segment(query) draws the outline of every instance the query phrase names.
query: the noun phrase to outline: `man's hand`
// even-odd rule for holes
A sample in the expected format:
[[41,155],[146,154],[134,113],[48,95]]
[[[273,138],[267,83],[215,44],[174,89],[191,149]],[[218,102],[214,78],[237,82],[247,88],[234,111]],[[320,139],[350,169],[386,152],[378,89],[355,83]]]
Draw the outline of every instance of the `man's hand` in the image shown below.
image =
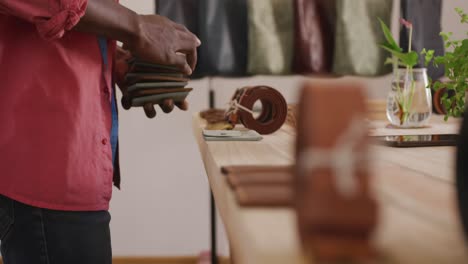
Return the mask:
[[75,29],[81,31],[103,36],[123,42],[125,47],[129,49],[132,54],[147,62],[177,66],[184,74],[191,75],[197,62],[197,53],[196,48],[201,44],[200,40],[183,26],[175,23],[164,17],[157,15],[139,15],[111,0],[89,0],[86,12],[78,24]]
[[127,44],[130,51],[139,58],[155,63],[161,64],[174,65],[178,67],[180,71],[188,75],[191,75],[197,63],[197,47],[201,44],[200,40],[185,27],[175,23],[164,17],[157,15],[147,15],[143,16],[139,16],[139,33],[137,38]]
[[[128,86],[125,81],[125,77],[129,69],[127,61],[133,57],[130,52],[120,47],[117,47],[115,58],[115,79],[117,84],[121,90],[124,95],[123,100],[128,100],[127,94],[127,90]],[[159,104],[159,105],[164,113],[170,113],[174,109],[174,105],[180,109],[184,111],[188,110],[188,103],[185,99],[183,102],[178,102],[174,103],[173,99],[166,99],[163,103]],[[150,118],[154,118],[156,115],[156,111],[153,104],[149,103],[143,107],[146,115]],[[131,102],[125,102],[128,104]]]

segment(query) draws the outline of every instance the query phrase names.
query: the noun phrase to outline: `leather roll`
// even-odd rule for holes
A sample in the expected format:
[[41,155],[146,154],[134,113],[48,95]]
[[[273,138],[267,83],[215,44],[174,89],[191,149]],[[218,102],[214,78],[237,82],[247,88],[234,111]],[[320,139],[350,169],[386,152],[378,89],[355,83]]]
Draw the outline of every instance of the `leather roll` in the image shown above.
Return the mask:
[[330,62],[328,59],[331,54],[331,47],[330,43],[326,43],[326,38],[324,38],[324,33],[328,33],[321,18],[316,0],[294,0],[295,25],[294,40],[294,50],[293,71],[299,73],[304,73],[329,72],[330,68]]
[[320,261],[357,260],[372,258],[374,249],[370,246],[370,239],[377,222],[377,205],[369,190],[369,171],[367,163],[368,145],[365,98],[364,92],[358,86],[337,84],[323,84],[304,87],[300,97],[296,149],[296,164],[294,185],[296,194],[295,202],[299,231],[304,250],[312,255]]
[[384,65],[385,59],[389,56],[388,52],[382,49],[379,45],[385,41],[384,35],[380,27],[378,19],[379,17],[388,25],[390,24],[393,5],[393,0],[361,0],[357,1],[341,0],[336,0],[336,10],[337,18],[336,22],[335,45],[333,72],[339,75],[349,75],[376,76],[386,74],[391,72],[391,65]]
[[[246,87],[237,90],[232,100],[241,106],[228,110],[228,115],[227,119],[234,125],[239,122],[249,129],[254,130],[263,135],[267,134],[271,134],[279,130],[286,120],[288,106],[282,94],[273,88],[266,86],[257,86],[253,87]],[[258,101],[260,101],[262,105],[262,110],[259,116],[255,117],[252,113],[244,110],[252,110],[254,105]]]
[[246,74],[247,62],[247,52],[248,48],[247,41],[248,32],[247,27],[247,0],[198,0],[200,6],[199,25],[200,32],[199,36],[203,44],[199,50],[200,65],[204,68],[206,74],[211,75],[234,76],[242,76]]
[[456,167],[456,187],[458,207],[460,213],[461,221],[466,239],[468,240],[468,161],[468,122],[467,113],[465,113],[465,118],[464,118],[460,133],[460,136],[457,148]]
[[293,56],[293,34],[294,28],[293,13],[293,2],[289,0],[248,0],[248,59],[248,73],[253,74],[287,74],[291,72]]
[[[442,8],[442,0],[401,0],[401,7],[402,17],[409,21],[413,24],[413,29],[412,50],[419,52],[421,52],[424,48],[435,51],[435,56],[443,56],[445,52],[444,45],[440,32],[442,32],[441,24]],[[428,76],[434,80],[441,78],[444,74],[444,65],[437,67],[428,64]],[[409,40],[409,30],[405,27],[401,27],[400,36],[400,46],[406,51],[408,50]],[[424,56],[420,56],[420,60],[417,67],[424,67]]]

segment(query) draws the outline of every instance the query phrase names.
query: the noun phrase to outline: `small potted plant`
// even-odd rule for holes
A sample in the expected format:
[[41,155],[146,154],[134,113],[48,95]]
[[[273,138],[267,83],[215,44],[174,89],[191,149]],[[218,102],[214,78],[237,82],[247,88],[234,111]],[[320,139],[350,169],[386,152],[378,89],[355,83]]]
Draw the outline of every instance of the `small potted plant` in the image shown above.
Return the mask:
[[389,52],[391,56],[386,60],[386,64],[391,64],[393,67],[393,78],[391,90],[387,99],[387,117],[391,124],[397,127],[406,128],[421,127],[427,125],[431,115],[432,109],[432,100],[427,73],[425,68],[415,68],[419,60],[419,56],[424,56],[426,66],[432,59],[434,54],[434,50],[422,50],[419,54],[415,51],[411,50],[411,44],[413,31],[413,27],[411,23],[401,18],[401,24],[409,29],[409,47],[406,52],[397,44],[388,26],[381,20],[379,21],[386,40],[387,41],[380,46]]
[[[449,116],[456,117],[462,116],[465,111],[466,99],[466,94],[468,90],[468,39],[460,40],[452,40],[452,32],[446,33],[442,32],[441,35],[444,41],[446,49],[446,52],[444,56],[438,56],[434,58],[434,66],[445,65],[445,77],[449,80],[445,82],[435,81],[433,86],[436,91],[441,89],[445,89],[441,98],[441,103],[445,111],[445,119],[447,120]],[[460,7],[455,9],[463,24],[468,24],[468,16]]]

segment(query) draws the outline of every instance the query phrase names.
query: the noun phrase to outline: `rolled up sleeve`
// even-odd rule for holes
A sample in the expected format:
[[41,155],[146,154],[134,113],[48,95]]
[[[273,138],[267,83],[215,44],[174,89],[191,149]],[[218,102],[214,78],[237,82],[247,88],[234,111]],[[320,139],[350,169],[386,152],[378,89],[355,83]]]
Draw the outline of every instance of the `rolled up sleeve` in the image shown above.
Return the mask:
[[0,12],[9,15],[16,16],[35,24],[39,35],[45,39],[52,40],[62,37],[65,33],[74,27],[85,13],[88,0],[0,0]]

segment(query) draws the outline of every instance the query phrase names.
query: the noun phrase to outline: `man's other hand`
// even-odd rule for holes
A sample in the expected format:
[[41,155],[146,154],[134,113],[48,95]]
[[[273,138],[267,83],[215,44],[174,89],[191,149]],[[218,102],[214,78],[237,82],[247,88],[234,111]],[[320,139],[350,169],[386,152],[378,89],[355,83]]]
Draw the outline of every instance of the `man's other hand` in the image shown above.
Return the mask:
[[139,15],[138,24],[138,32],[135,38],[131,39],[126,45],[135,56],[149,62],[168,65],[173,65],[179,68],[184,74],[191,75],[194,70],[197,63],[197,47],[201,45],[200,40],[185,27],[159,15]]

